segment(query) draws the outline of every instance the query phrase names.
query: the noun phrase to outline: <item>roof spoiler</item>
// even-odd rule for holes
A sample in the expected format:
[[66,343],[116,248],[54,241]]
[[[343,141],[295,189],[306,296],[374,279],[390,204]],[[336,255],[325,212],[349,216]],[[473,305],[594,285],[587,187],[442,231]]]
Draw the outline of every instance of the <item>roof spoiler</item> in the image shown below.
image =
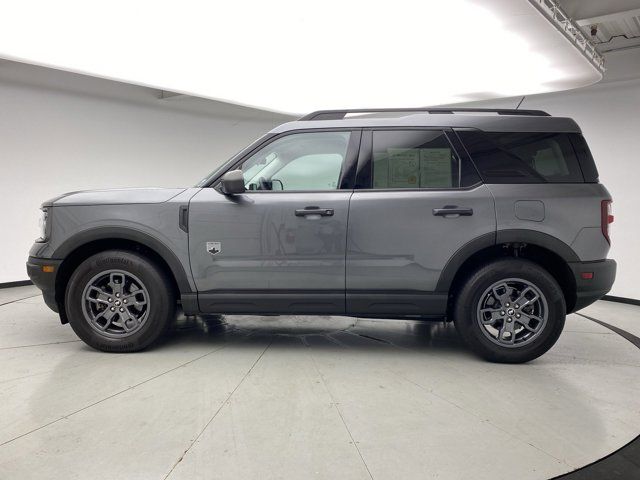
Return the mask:
[[494,113],[500,115],[542,116],[550,116],[547,112],[539,110],[498,109],[476,108],[450,108],[442,107],[440,108],[401,108],[361,109],[329,110],[321,110],[310,113],[300,118],[299,121],[326,120],[332,120],[343,119],[349,114],[386,113],[418,113],[439,114],[470,113]]

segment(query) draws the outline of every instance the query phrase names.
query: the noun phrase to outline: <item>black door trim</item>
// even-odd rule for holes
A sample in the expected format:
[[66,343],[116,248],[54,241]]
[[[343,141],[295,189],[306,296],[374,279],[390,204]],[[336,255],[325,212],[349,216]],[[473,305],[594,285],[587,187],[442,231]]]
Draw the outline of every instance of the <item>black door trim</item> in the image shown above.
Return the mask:
[[326,291],[320,292],[312,290],[219,290],[215,291],[202,292],[198,294],[198,302],[201,312],[206,313],[237,314],[255,314],[259,315],[270,314],[286,315],[295,314],[318,314],[323,315],[328,314],[345,315],[345,297],[343,291]]

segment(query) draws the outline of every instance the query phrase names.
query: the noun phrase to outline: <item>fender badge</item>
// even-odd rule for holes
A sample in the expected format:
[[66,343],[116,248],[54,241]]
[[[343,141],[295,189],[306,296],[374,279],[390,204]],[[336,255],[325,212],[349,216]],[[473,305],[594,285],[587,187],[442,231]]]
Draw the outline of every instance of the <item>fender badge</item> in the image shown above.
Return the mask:
[[221,252],[221,242],[206,242],[206,249],[211,255],[215,255]]

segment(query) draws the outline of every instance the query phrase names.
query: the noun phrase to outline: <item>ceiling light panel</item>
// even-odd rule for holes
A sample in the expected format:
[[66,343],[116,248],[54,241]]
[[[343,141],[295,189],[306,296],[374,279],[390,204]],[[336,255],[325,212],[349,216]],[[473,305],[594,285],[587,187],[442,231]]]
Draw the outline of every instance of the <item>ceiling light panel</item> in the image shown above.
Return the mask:
[[58,1],[7,2],[3,7],[3,27],[0,31],[0,56],[142,85],[281,112],[300,113],[322,108],[411,107],[546,92],[592,84],[602,76],[527,0],[474,0],[420,1],[397,0],[393,2],[328,0],[312,2],[286,0],[217,2],[185,0],[178,2],[117,0],[96,2],[62,0]]

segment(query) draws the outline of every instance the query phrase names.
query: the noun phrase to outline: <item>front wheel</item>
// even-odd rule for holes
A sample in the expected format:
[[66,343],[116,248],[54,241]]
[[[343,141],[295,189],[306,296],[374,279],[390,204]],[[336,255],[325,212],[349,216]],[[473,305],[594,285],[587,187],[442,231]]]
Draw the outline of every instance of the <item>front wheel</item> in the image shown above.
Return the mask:
[[153,343],[166,331],[174,316],[176,303],[174,293],[164,271],[148,258],[130,251],[112,250],[98,253],[90,257],[80,264],[71,276],[66,291],[65,306],[70,325],[78,336],[91,347],[104,351],[117,352],[130,352],[142,350]]
[[471,274],[460,290],[455,300],[453,315],[456,328],[464,340],[475,353],[490,361],[505,363],[523,363],[534,359],[548,351],[556,342],[564,326],[566,311],[566,307],[563,293],[555,279],[545,270],[533,262],[522,259],[510,258],[494,261],[481,267]]

